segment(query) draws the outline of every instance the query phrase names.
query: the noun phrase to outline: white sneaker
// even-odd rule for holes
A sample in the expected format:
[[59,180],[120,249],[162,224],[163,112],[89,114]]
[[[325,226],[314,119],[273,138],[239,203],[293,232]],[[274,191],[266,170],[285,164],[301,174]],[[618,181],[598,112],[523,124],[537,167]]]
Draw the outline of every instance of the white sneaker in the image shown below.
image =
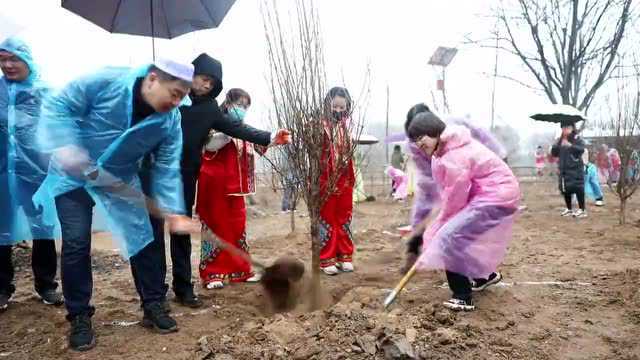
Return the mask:
[[443,305],[446,308],[456,311],[471,311],[475,310],[475,306],[472,300],[462,300],[454,298],[444,302]]
[[582,210],[583,209],[579,209],[574,212],[573,216],[577,218],[586,218],[588,216],[586,211]]
[[223,282],[219,281],[214,281],[207,284],[206,283],[206,288],[210,290],[215,289],[222,289],[224,286]]
[[253,276],[245,280],[245,282],[254,283],[261,281],[262,277],[262,273],[255,273]]
[[333,265],[331,266],[330,266],[322,268],[322,270],[325,274],[333,276],[333,275],[337,275],[340,272],[338,268],[334,265]]
[[565,209],[561,214],[561,216],[565,217],[567,216],[571,216],[573,215],[573,211],[569,209]]
[[595,206],[603,206],[605,205],[603,201],[602,200],[598,200],[596,201],[595,202]]
[[352,272],[354,271],[354,267],[352,262],[339,262],[338,261],[337,266],[341,271],[346,272]]

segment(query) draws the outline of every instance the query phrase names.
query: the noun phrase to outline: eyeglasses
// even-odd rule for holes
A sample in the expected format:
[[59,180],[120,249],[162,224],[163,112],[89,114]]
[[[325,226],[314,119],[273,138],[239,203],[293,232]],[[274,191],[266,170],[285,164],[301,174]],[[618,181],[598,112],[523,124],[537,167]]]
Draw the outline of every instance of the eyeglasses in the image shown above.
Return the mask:
[[249,106],[247,103],[241,102],[235,102],[237,103],[232,103],[232,106],[237,107],[244,108],[242,109],[246,110],[250,107]]
[[424,140],[428,138],[428,136],[427,135],[423,135],[419,137],[414,139],[413,140],[414,143],[419,146],[424,142]]

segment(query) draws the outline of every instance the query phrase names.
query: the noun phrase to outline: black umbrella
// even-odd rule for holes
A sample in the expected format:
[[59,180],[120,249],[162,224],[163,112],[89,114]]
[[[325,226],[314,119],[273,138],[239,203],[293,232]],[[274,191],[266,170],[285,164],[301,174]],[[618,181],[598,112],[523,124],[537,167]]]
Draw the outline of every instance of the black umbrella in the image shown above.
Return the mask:
[[533,119],[539,121],[555,123],[576,123],[580,121],[585,121],[586,119],[583,113],[571,105],[555,104],[550,106],[544,111],[536,113],[530,116]]
[[153,43],[154,38],[171,39],[190,32],[218,27],[236,0],[62,0],[62,7],[78,15],[112,33],[148,36],[152,37],[153,48],[155,59],[155,47]]

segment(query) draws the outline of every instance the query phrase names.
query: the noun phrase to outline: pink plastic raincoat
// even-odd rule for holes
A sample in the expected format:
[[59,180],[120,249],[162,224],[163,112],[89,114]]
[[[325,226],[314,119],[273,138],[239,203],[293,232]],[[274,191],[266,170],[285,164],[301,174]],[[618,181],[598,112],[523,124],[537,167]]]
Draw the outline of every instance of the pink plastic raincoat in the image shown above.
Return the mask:
[[465,275],[472,278],[486,278],[502,261],[511,238],[512,227],[520,196],[519,184],[509,167],[496,154],[480,143],[472,138],[469,129],[462,126],[449,125],[441,135],[439,148],[432,158],[432,176],[440,188],[441,210],[438,216],[425,232],[422,254],[418,261],[418,269],[444,269]]
[[408,193],[408,176],[401,170],[397,169],[392,166],[388,166],[385,171],[385,174],[391,177],[394,182],[394,187],[393,200],[403,200],[407,197]]

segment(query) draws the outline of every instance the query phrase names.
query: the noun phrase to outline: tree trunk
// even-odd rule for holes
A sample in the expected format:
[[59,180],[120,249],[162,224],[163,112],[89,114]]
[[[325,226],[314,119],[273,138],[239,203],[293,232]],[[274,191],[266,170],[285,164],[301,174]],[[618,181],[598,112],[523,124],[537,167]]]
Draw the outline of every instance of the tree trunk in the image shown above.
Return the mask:
[[619,220],[619,224],[622,225],[626,224],[626,205],[627,199],[625,198],[621,198],[620,201],[620,207]]
[[311,270],[312,274],[311,295],[311,311],[318,310],[321,306],[321,283],[320,279],[321,275],[320,264],[320,258],[321,244],[319,230],[319,214],[312,213],[310,221],[311,237],[312,261]]
[[293,209],[290,209],[290,227],[291,233],[294,233],[296,231],[295,216],[295,211],[294,213],[295,206],[293,206]]

